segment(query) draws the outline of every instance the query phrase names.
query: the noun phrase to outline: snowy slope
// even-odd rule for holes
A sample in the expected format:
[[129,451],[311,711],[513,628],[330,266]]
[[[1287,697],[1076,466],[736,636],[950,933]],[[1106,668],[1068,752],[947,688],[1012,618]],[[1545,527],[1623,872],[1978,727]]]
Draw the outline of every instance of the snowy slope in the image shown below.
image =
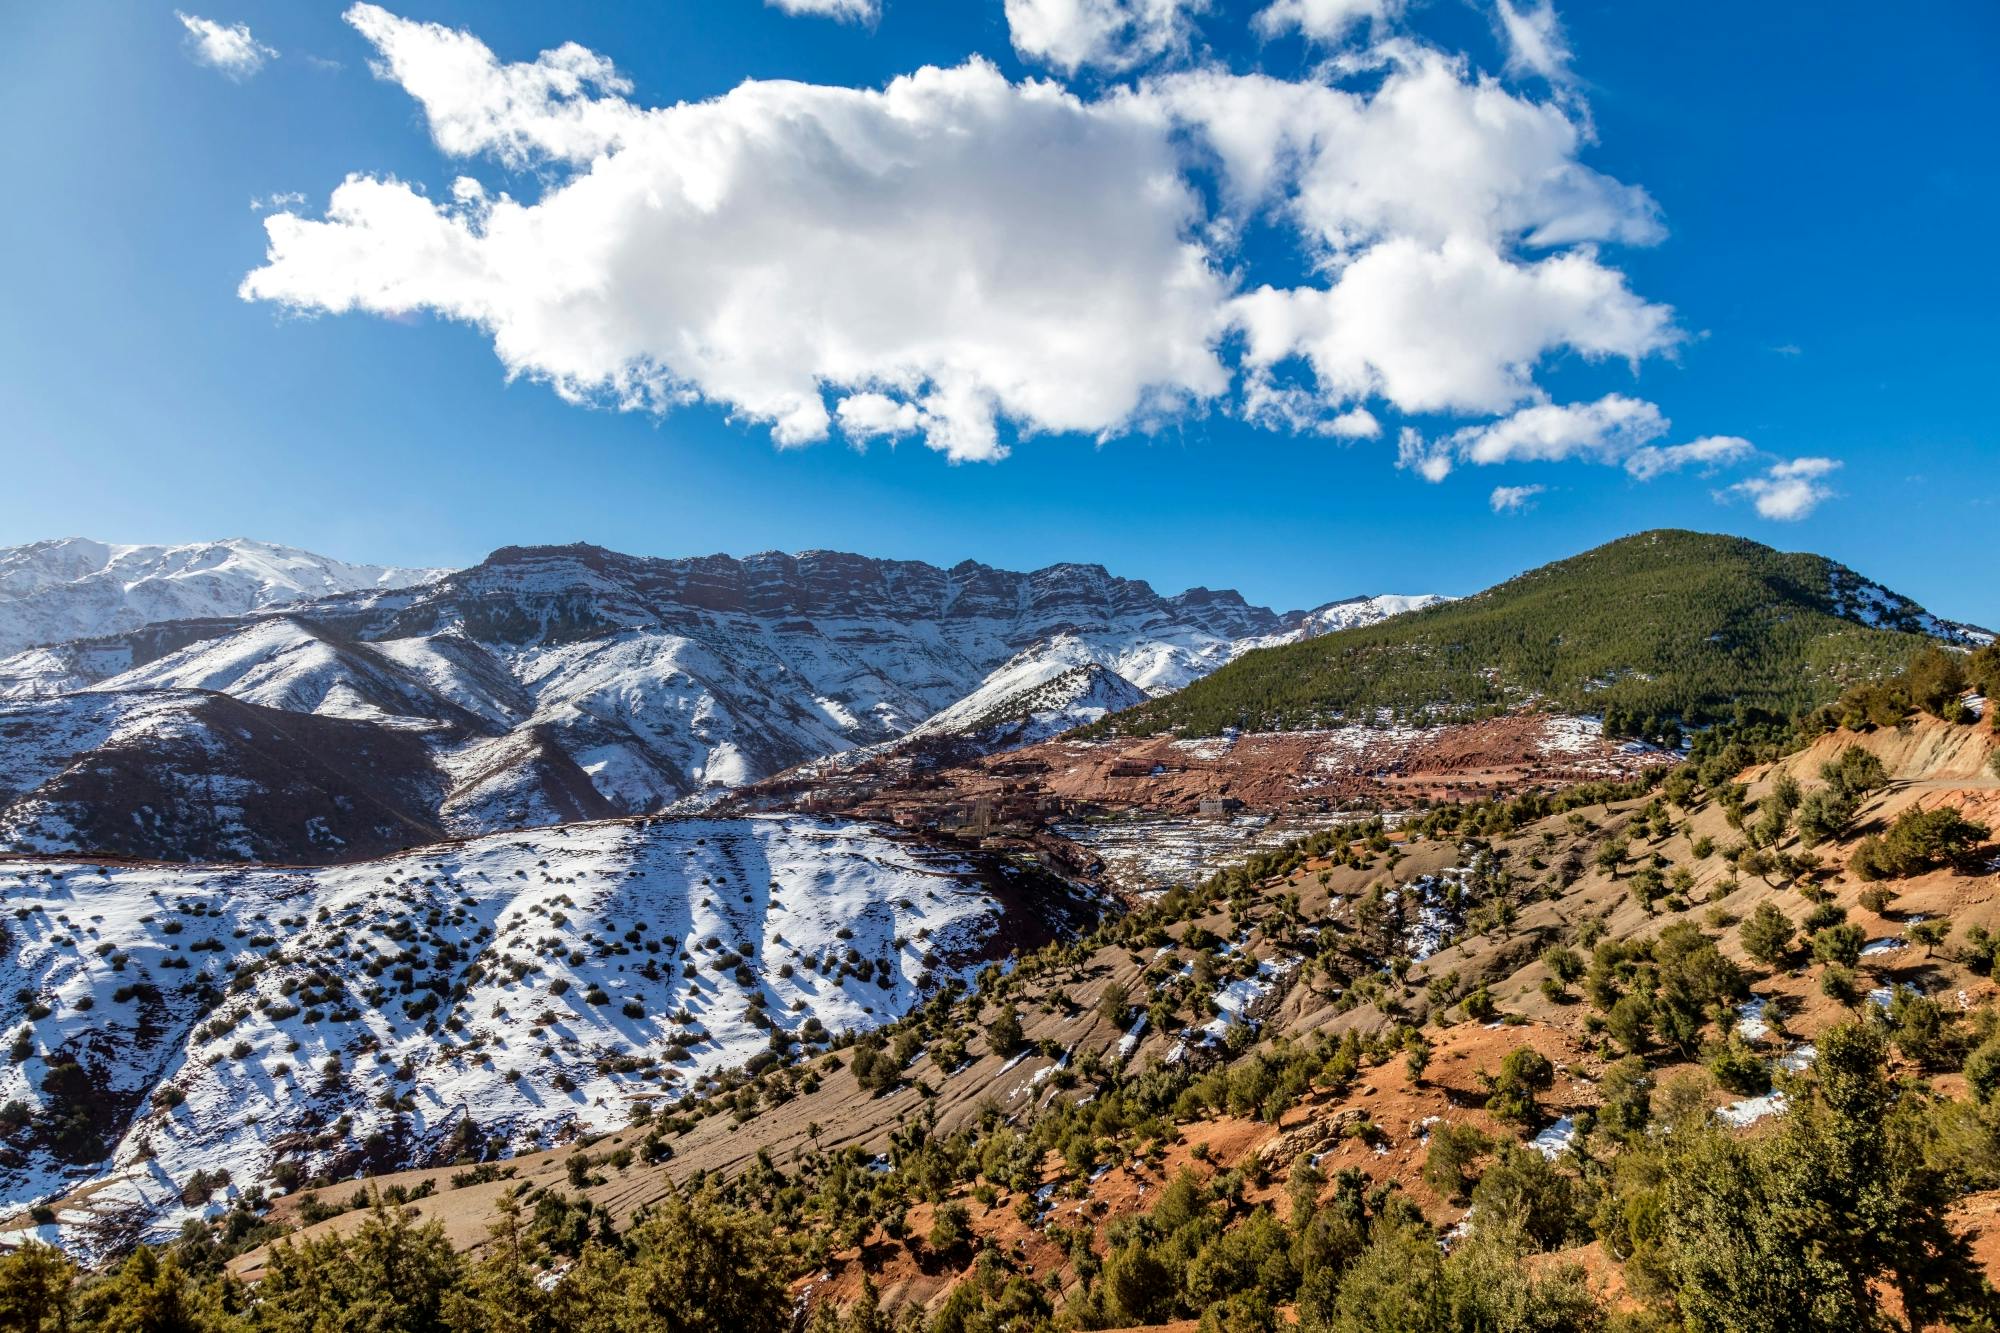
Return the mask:
[[[269,1181],[274,1162],[294,1162],[305,1178],[423,1162],[466,1116],[516,1150],[545,1144],[571,1126],[622,1126],[635,1104],[678,1095],[769,1048],[773,1029],[790,1037],[878,1026],[981,960],[1001,912],[968,862],[865,826],[786,817],[723,821],[598,823],[435,846],[392,858],[321,870],[0,862],[0,900],[9,941],[0,969],[10,1042],[24,1034],[33,1053],[0,1067],[0,1105],[18,1100],[32,1115],[0,1157],[0,1212],[102,1180],[88,1215],[64,1215],[65,1241],[89,1247],[91,1230],[134,1222],[160,1237],[203,1208],[180,1197],[197,1170],[229,1172],[228,1193]],[[66,1060],[83,1095],[64,1100],[43,1087]]]
[[1325,634],[1375,624],[1390,617],[1444,603],[1454,599],[1438,594],[1404,595],[1385,594],[1352,598],[1329,603],[1301,615],[1284,631],[1243,646],[1243,650],[1253,647],[1269,647],[1298,642]]
[[408,679],[395,661],[381,662],[363,646],[349,647],[334,642],[308,624],[285,616],[272,616],[234,634],[195,645],[90,688],[94,691],[199,690],[222,692],[249,703],[279,710],[426,729],[443,724],[455,711],[451,703],[434,695],[422,682]]
[[1327,604],[1306,614],[1295,634],[1301,638],[1374,624],[1388,617],[1427,608],[1453,599],[1437,594],[1406,595],[1384,594],[1352,598]]
[[997,672],[965,699],[933,716],[911,734],[912,739],[949,735],[970,738],[982,754],[1034,743],[1142,703],[1149,695],[1107,666],[1092,661],[1068,667],[1059,660],[1036,657]]
[[1874,627],[1928,635],[1962,647],[1975,648],[1995,642],[1995,631],[1936,617],[1908,598],[1862,577],[1851,570],[1836,564],[1832,578],[1831,592],[1835,613]]
[[448,786],[424,737],[408,729],[259,707],[224,694],[187,691],[90,692],[27,703],[0,703],[0,849],[53,853],[84,848],[111,854],[167,859],[247,859],[313,862],[378,854],[444,836],[437,813]]
[[236,616],[268,607],[347,592],[404,587],[433,581],[441,571],[351,564],[288,547],[240,539],[174,546],[110,544],[76,537],[0,548],[0,657],[32,646],[114,634],[163,621]]

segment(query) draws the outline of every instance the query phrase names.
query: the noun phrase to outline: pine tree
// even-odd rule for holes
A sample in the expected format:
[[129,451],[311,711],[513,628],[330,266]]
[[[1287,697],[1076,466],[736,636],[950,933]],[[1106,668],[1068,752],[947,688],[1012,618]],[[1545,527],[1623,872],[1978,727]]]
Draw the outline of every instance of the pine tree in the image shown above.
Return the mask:
[[71,1289],[78,1270],[58,1249],[32,1241],[9,1254],[0,1255],[0,1328],[27,1333],[70,1333],[72,1307]]
[[1790,949],[1795,929],[1789,917],[1773,903],[1766,901],[1761,903],[1738,929],[1745,952],[1753,959],[1766,965],[1775,965]]
[[1860,1330],[1882,1327],[1875,1287],[1884,1284],[1897,1292],[1915,1327],[1971,1310],[1982,1298],[1976,1267],[1947,1220],[1955,1196],[1944,1171],[1927,1160],[1929,1110],[1921,1098],[1899,1095],[1886,1076],[1884,1039],[1869,1027],[1855,1023],[1822,1034],[1813,1073],[1777,1135],[1745,1140],[1699,1122],[1679,1127],[1667,1141],[1662,1224],[1677,1305],[1688,1328],[1701,1333]]
[[485,1257],[471,1268],[450,1307],[451,1323],[459,1329],[489,1333],[547,1333],[553,1327],[549,1296],[536,1281],[536,1272],[546,1253],[523,1224],[519,1188],[505,1191],[494,1201],[498,1215],[489,1227]]
[[1022,1044],[1024,1034],[1016,1009],[1010,1004],[1002,1005],[994,1020],[987,1028],[987,1036],[989,1047],[993,1054],[1004,1057],[1012,1055]]
[[451,1333],[445,1309],[450,1293],[464,1277],[464,1264],[437,1221],[418,1226],[409,1211],[388,1206],[378,1194],[368,1215],[350,1237],[334,1235],[281,1243],[271,1249],[264,1278],[257,1287],[259,1325],[276,1333],[321,1333],[331,1312],[337,1312],[336,1328],[393,1329],[401,1333]]
[[706,1194],[689,1199],[671,1193],[634,1229],[630,1238],[636,1252],[625,1276],[626,1298],[618,1327],[624,1333],[656,1330],[660,1333],[771,1333],[790,1326],[790,1297],[770,1234],[746,1214],[722,1208]]

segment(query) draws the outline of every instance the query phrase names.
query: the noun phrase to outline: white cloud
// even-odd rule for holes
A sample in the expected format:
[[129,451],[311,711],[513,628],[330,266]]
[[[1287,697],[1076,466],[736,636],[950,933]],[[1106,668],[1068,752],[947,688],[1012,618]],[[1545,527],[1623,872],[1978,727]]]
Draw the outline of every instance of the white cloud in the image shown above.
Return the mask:
[[[1237,215],[1273,212],[1292,223],[1329,277],[1326,286],[1255,290],[1234,302],[1231,322],[1245,333],[1249,407],[1298,422],[1312,406],[1297,389],[1276,389],[1272,374],[1293,358],[1310,366],[1321,410],[1332,414],[1376,394],[1405,411],[1501,412],[1534,396],[1534,372],[1546,352],[1567,348],[1589,357],[1641,358],[1671,348],[1679,339],[1670,308],[1642,301],[1589,245],[1595,242],[1651,243],[1662,235],[1656,207],[1644,191],[1619,183],[1578,163],[1584,132],[1557,106],[1534,102],[1469,73],[1462,61],[1406,43],[1391,43],[1369,59],[1385,73],[1371,90],[1209,70],[1166,76],[1144,87],[1217,161],[1226,205]],[[1521,248],[1572,247],[1534,263],[1516,257]]]
[[1397,466],[1402,469],[1413,470],[1430,482],[1440,483],[1451,473],[1453,466],[1449,443],[1427,439],[1416,427],[1404,426],[1399,433]]
[[1239,211],[1269,206],[1287,216],[1316,248],[1323,262],[1336,266],[1372,244],[1392,235],[1437,246],[1452,238],[1478,240],[1503,251],[1517,243],[1538,249],[1592,242],[1651,244],[1664,237],[1657,207],[1645,191],[1596,172],[1577,160],[1587,134],[1560,106],[1532,100],[1470,73],[1464,62],[1432,50],[1398,42],[1381,48],[1373,62],[1387,71],[1372,89],[1206,70],[1166,76],[1146,86],[1218,159],[1228,200]]
[[1499,25],[1508,49],[1510,70],[1538,74],[1553,84],[1566,83],[1570,76],[1571,54],[1552,0],[1532,0],[1518,7],[1510,0],[1496,0]]
[[1364,408],[1355,408],[1319,423],[1317,428],[1323,433],[1337,438],[1350,439],[1370,439],[1378,437],[1381,432],[1381,426],[1375,415]]
[[279,53],[274,49],[256,41],[246,23],[225,24],[176,10],[176,16],[188,35],[190,53],[197,62],[213,67],[233,79],[241,80],[252,76]]
[[1316,41],[1337,42],[1364,23],[1387,23],[1401,15],[1405,0],[1275,0],[1255,16],[1254,26],[1267,36],[1295,30]]
[[1634,450],[1625,460],[1624,466],[1631,475],[1643,481],[1690,466],[1716,467],[1748,458],[1755,450],[1748,440],[1730,436],[1710,436],[1685,444],[1661,447],[1651,445]]
[[[325,217],[270,216],[266,263],[243,279],[241,296],[308,312],[435,313],[485,330],[508,373],[542,380],[570,399],[656,412],[701,399],[768,426],[779,444],[916,435],[956,460],[1003,458],[1008,434],[1144,430],[1210,403],[1277,428],[1352,440],[1381,436],[1376,403],[1408,413],[1500,414],[1545,398],[1535,375],[1551,354],[1636,361],[1678,343],[1672,310],[1639,297],[1597,247],[1660,238],[1651,198],[1580,164],[1585,135],[1564,111],[1471,74],[1463,62],[1399,39],[1359,61],[1357,85],[1199,71],[1168,74],[1086,99],[1047,81],[1010,82],[984,61],[920,70],[874,90],[753,79],[710,101],[645,108],[610,59],[570,42],[526,61],[503,62],[474,35],[356,3],[346,17],[378,50],[373,69],[419,102],[438,148],[451,159],[489,157],[516,171],[534,196],[519,199],[462,175],[444,198],[397,179],[354,174],[332,191]],[[1260,286],[1230,239],[1265,223],[1291,233],[1318,276],[1301,287]],[[1448,473],[1461,445],[1418,438],[1426,475]],[[1110,7],[1131,18],[1197,8],[1132,0]],[[1193,178],[1211,169],[1220,188],[1212,197]]]
[[880,91],[754,80],[713,101],[651,111],[585,90],[623,87],[608,62],[572,47],[504,67],[470,36],[356,7],[352,20],[383,49],[385,72],[416,94],[446,152],[588,163],[530,204],[501,195],[454,204],[435,201],[397,180],[352,176],[334,191],[324,222],[283,214],[268,219],[269,261],[243,281],[242,295],[302,309],[400,314],[426,309],[486,328],[509,372],[544,379],[569,398],[658,410],[697,396],[769,425],[781,445],[823,439],[835,421],[823,396],[872,393],[900,405],[893,414],[864,398],[843,419],[864,433],[914,416],[926,442],[956,459],[1002,458],[1001,419],[1025,431],[1111,432],[1229,387],[1213,344],[1226,282],[1186,233],[1198,208],[1154,111],[1131,97],[1086,103],[1048,84],[1012,85],[983,61],[901,77]]
[[1088,65],[1118,71],[1187,49],[1193,37],[1193,18],[1208,9],[1210,0],[1006,0],[1004,8],[1013,46],[1020,55],[1070,73]]
[[305,202],[305,196],[302,192],[290,191],[288,192],[275,192],[268,196],[253,196],[249,204],[251,211],[260,211],[298,206]]
[[845,22],[872,22],[879,16],[879,0],[764,0],[768,6],[777,8],[790,15],[806,15],[826,17]]
[[1244,381],[1239,412],[1244,419],[1271,429],[1349,440],[1377,439],[1383,430],[1374,412],[1359,406],[1329,415],[1317,394],[1301,387],[1276,383],[1268,372],[1254,372]]
[[1499,486],[1492,491],[1489,500],[1490,507],[1495,514],[1518,512],[1533,508],[1533,499],[1546,492],[1546,487],[1538,484],[1518,486]]
[[617,146],[644,124],[644,112],[621,98],[632,86],[607,59],[573,42],[541,53],[535,61],[502,64],[476,36],[438,24],[408,21],[370,3],[352,5],[343,17],[376,47],[380,58],[371,63],[377,77],[398,84],[424,107],[434,141],[443,152],[460,158],[488,152],[510,167],[522,167],[543,158],[558,162],[585,163]]
[[1756,451],[1748,440],[1727,436],[1704,437],[1684,444],[1662,446],[1653,442],[1667,434],[1671,424],[1653,403],[1614,392],[1592,402],[1566,404],[1536,403],[1491,422],[1465,427],[1433,440],[1409,431],[1398,462],[1434,481],[1443,480],[1459,462],[1481,465],[1578,460],[1623,467],[1634,478],[1645,481],[1693,466],[1713,468],[1747,459]]
[[843,434],[852,440],[861,441],[877,437],[892,437],[914,433],[922,426],[922,417],[915,405],[875,392],[863,392],[843,397],[838,404],[836,413]]
[[1452,240],[1437,249],[1402,237],[1380,243],[1349,264],[1329,287],[1280,290],[1265,286],[1234,301],[1231,322],[1245,333],[1244,365],[1253,379],[1293,356],[1305,358],[1324,402],[1342,406],[1379,395],[1404,412],[1498,413],[1534,395],[1534,367],[1548,350],[1567,347],[1588,356],[1638,358],[1673,346],[1672,312],[1634,297],[1621,276],[1582,252],[1559,255],[1532,265],[1515,264],[1478,241]]
[[1820,504],[1836,493],[1822,480],[1843,465],[1839,460],[1823,457],[1801,457],[1776,463],[1759,476],[1747,479],[1728,488],[1718,498],[1736,495],[1750,497],[1759,516],[1776,521],[1797,521],[1809,516]]
[[1587,404],[1537,404],[1490,425],[1467,428],[1452,436],[1458,455],[1475,464],[1486,465],[1523,461],[1560,461],[1581,456],[1612,462],[1667,431],[1669,423],[1653,403],[1614,393]]

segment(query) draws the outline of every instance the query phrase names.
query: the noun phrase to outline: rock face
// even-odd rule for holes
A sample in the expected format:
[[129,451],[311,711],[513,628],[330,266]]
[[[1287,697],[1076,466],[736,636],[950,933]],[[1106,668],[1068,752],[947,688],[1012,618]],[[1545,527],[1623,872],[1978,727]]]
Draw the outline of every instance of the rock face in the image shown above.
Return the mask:
[[0,842],[30,850],[80,849],[145,859],[310,862],[350,860],[446,837],[437,812],[448,788],[423,737],[412,732],[336,718],[262,707],[216,692],[134,690],[94,692],[0,708]]
[[[1197,589],[1170,598],[1092,565],[1060,565],[1020,574],[968,562],[949,568],[826,552],[663,560],[575,546],[501,549],[479,565],[407,590],[351,592],[241,614],[156,624],[20,653],[0,663],[1,727],[63,762],[42,779],[96,766],[93,744],[64,751],[56,735],[95,735],[88,727],[47,730],[56,702],[151,695],[151,727],[116,730],[121,749],[143,761],[147,737],[187,732],[163,717],[215,713],[197,694],[225,695],[236,704],[382,733],[385,757],[371,763],[400,789],[392,806],[411,834],[460,833],[687,806],[807,760],[895,741],[920,729],[975,754],[1035,741],[1181,686],[1250,649],[1302,636],[1367,610],[1358,601],[1286,615],[1248,604],[1236,593]],[[37,851],[94,845],[61,840],[76,820],[35,783],[0,777],[0,832]],[[340,853],[320,831],[340,821],[288,801],[282,828],[250,827],[255,854],[322,860]],[[211,763],[184,752],[162,770],[261,783],[233,768],[242,745],[204,727]],[[362,767],[327,797],[368,804]]]
[[392,589],[432,582],[443,571],[352,564],[289,547],[240,539],[185,545],[120,545],[70,537],[0,549],[0,656],[11,655],[31,646],[122,633],[160,622],[242,615],[280,605],[345,593]]

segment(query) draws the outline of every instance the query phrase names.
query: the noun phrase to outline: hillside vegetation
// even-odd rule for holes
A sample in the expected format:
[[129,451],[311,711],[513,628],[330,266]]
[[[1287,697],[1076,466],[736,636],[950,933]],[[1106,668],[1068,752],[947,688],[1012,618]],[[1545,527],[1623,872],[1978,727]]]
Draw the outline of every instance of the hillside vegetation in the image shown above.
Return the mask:
[[1529,705],[1603,714],[1619,734],[1655,734],[1667,720],[1697,724],[1730,719],[1746,709],[1789,716],[1823,705],[1854,683],[1887,673],[1950,627],[1833,561],[1811,554],[1788,554],[1739,538],[1664,530],[1638,534],[1517,576],[1476,596],[1304,642],[1255,652],[1176,693],[1098,724],[1097,734],[1217,734],[1225,729],[1292,730],[1379,718],[1445,720]]
[[[107,1274],[83,1275],[36,1245],[0,1262],[0,1314],[33,1310],[25,1328],[570,1330],[787,1329],[801,1304],[815,1333],[972,1333],[1194,1325],[1221,1333],[1406,1333],[1472,1329],[1639,1333],[1724,1330],[1991,1329],[2000,1222],[2000,1008],[1995,1007],[1996,732],[1981,703],[1963,698],[1851,728],[1713,730],[1666,776],[1434,809],[1392,831],[1379,820],[1323,831],[982,974],[882,1031],[741,1076],[722,1094],[665,1106],[606,1138],[495,1160],[470,1133],[461,1161],[368,1182],[308,1181],[267,1210],[256,1183],[217,1222]],[[1918,859],[1857,865],[1872,838],[1921,850],[1942,809],[1956,831]],[[1915,699],[1926,676],[1888,682]]]

